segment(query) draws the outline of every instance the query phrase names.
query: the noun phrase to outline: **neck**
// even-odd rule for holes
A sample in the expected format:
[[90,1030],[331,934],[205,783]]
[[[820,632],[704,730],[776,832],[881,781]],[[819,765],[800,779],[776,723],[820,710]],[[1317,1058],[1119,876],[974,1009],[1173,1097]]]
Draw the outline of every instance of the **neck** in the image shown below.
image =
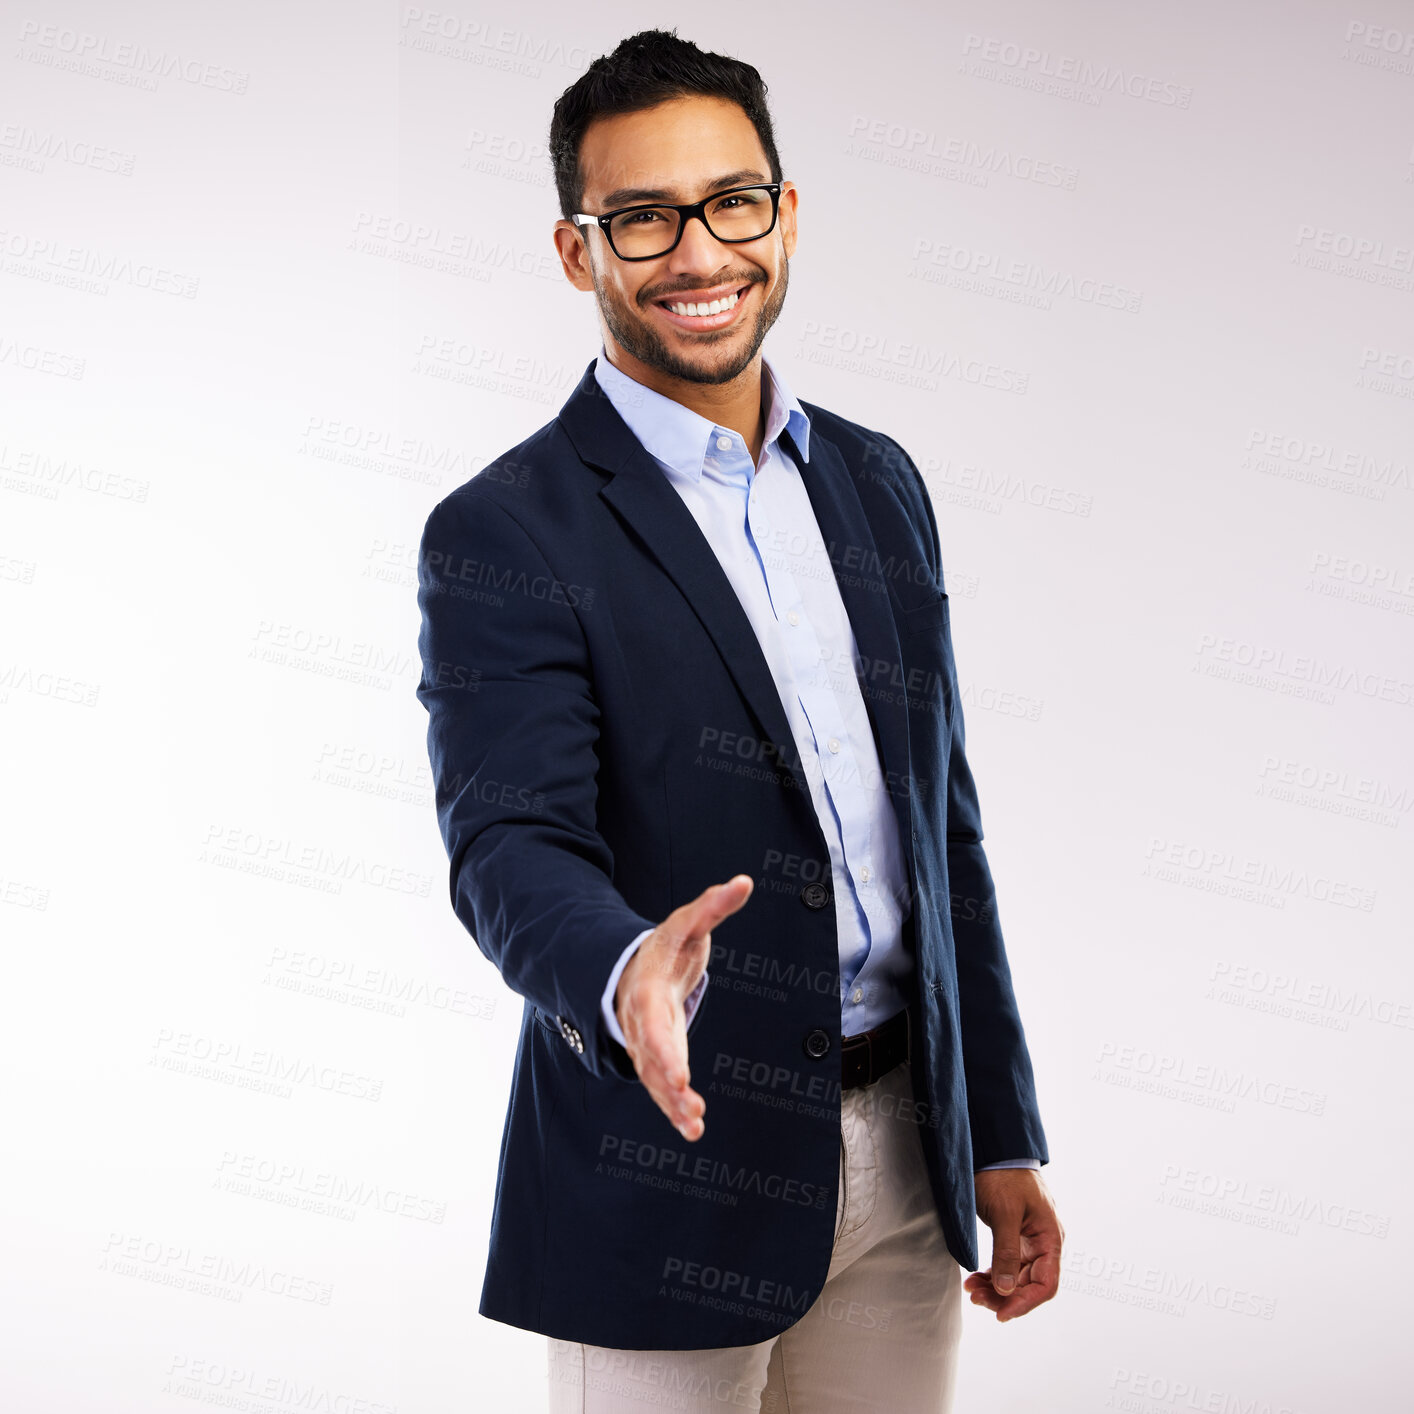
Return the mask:
[[760,352],[737,377],[726,383],[710,384],[677,378],[645,363],[616,346],[611,351],[606,343],[602,352],[613,365],[627,376],[682,405],[715,424],[739,433],[750,451],[754,463],[759,462],[765,427],[766,382]]

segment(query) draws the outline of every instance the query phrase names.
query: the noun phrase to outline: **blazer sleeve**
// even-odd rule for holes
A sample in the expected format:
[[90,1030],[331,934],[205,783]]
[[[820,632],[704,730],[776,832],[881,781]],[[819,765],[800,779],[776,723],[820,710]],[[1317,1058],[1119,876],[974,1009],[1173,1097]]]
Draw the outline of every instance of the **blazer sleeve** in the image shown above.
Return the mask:
[[[974,1170],[1020,1155],[1032,1156],[1043,1165],[1049,1157],[1036,1098],[1033,1070],[1012,983],[989,864],[983,846],[983,832],[977,788],[965,751],[965,726],[957,680],[949,618],[944,620],[945,653],[954,707],[947,776],[947,855],[949,901],[955,952],[961,1034]],[[938,528],[925,481],[901,447],[898,452],[912,473],[925,515],[938,585],[944,586]]]
[[428,745],[438,820],[450,863],[449,885],[453,910],[511,989],[578,1032],[584,1049],[565,1043],[597,1077],[608,1073],[639,1083],[628,1053],[605,1032],[600,1005],[604,986],[628,939],[658,925],[630,908],[613,885],[613,854],[596,828],[599,708],[594,697],[588,646],[572,601],[579,591],[557,579],[537,545],[504,507],[481,493],[463,488],[438,503],[427,518],[418,554],[421,678],[416,694],[428,712]]

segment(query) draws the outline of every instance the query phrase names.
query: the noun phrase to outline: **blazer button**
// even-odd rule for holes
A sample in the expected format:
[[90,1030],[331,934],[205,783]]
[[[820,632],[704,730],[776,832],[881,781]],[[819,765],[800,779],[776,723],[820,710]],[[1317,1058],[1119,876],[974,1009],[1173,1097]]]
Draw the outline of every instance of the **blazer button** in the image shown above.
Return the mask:
[[804,886],[799,896],[807,907],[817,910],[824,908],[830,900],[830,892],[828,888],[819,882],[813,882]]
[[829,1034],[825,1030],[817,1028],[809,1033],[804,1040],[804,1049],[811,1058],[817,1060],[823,1057],[829,1050],[831,1042]]

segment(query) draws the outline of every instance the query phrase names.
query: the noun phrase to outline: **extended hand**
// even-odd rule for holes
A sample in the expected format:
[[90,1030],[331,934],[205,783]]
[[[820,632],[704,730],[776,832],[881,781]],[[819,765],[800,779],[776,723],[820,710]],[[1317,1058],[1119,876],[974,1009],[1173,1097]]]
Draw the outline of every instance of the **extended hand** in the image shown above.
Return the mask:
[[993,1244],[992,1265],[984,1272],[973,1272],[962,1283],[974,1303],[994,1311],[1001,1322],[1024,1314],[1053,1297],[1058,1288],[1064,1231],[1046,1187],[1036,1169],[1018,1168],[975,1172],[974,1180],[978,1216],[991,1228]]
[[690,1087],[684,1002],[703,975],[710,955],[711,928],[743,906],[754,886],[750,875],[738,874],[724,884],[711,886],[694,900],[673,911],[639,947],[621,974],[615,993],[615,1012],[636,1072],[657,1105],[685,1138],[696,1141],[704,1131],[705,1100]]

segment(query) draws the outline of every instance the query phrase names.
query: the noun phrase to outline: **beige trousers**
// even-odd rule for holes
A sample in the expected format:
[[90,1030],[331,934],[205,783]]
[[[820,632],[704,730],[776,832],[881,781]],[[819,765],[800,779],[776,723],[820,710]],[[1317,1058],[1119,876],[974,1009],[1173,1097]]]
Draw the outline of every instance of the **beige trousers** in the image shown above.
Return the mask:
[[873,1084],[842,1093],[840,1189],[833,1254],[823,1291],[801,1320],[774,1338],[748,1346],[680,1351],[624,1350],[549,1339],[550,1414],[645,1414],[651,1410],[674,1410],[686,1414],[725,1414],[736,1409],[761,1414],[874,1414],[882,1409],[907,1414],[951,1414],[962,1316],[961,1267],[947,1249],[931,1193],[917,1124],[908,1064],[903,1062]]

